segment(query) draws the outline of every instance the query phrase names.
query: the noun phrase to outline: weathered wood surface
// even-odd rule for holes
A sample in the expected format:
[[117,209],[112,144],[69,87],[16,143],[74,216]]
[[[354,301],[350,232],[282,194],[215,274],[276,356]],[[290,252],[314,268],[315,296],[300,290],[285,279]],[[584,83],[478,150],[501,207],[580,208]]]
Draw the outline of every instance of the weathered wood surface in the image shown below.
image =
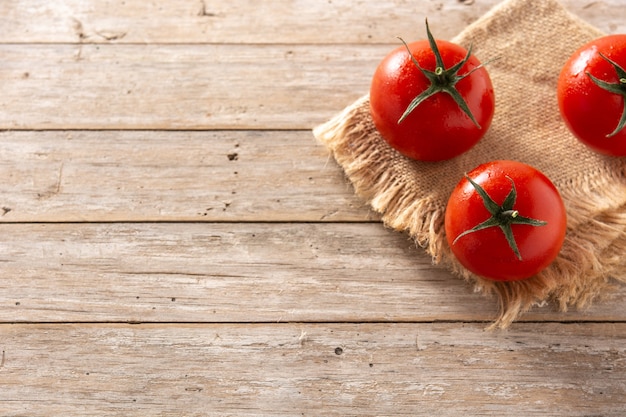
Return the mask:
[[144,45],[0,44],[0,54],[4,61],[0,77],[3,93],[0,97],[0,129],[158,129],[163,130],[218,129],[308,129],[325,120],[368,90],[372,74],[379,60],[390,49],[389,45],[239,45],[226,44],[192,45]]
[[[141,44],[168,43],[228,43],[241,44],[280,43],[294,44],[383,43],[395,42],[395,36],[412,37],[422,33],[423,20],[427,16],[440,37],[451,38],[462,28],[477,19],[501,0],[427,0],[413,1],[395,0],[382,2],[345,0],[317,1],[268,0],[260,2],[253,0],[222,1],[218,0],[173,0],[168,1],[112,0],[89,2],[78,0],[49,1],[45,0],[0,2],[0,43],[137,43]],[[561,0],[563,4],[573,13],[583,17],[590,23],[607,32],[626,32],[626,23],[621,12],[623,0]]]
[[374,221],[378,216],[369,209],[346,182],[343,174],[324,147],[317,142],[310,131],[209,131],[203,132],[121,131],[0,131],[0,208],[0,222],[65,221]]
[[[549,305],[534,308],[507,331],[484,332],[497,311],[495,301],[475,294],[467,284],[431,264],[429,258],[404,235],[384,228],[352,189],[325,149],[315,141],[309,130],[367,91],[372,71],[397,37],[423,37],[422,21],[426,16],[439,37],[450,38],[500,1],[470,1],[253,1],[24,0],[0,2],[0,273],[0,416],[102,415],[139,416],[371,415],[444,416],[623,416],[626,412],[626,288],[618,287],[612,297],[583,312],[558,313]],[[569,10],[608,33],[626,32],[625,0],[590,1],[562,0]]]
[[[496,315],[495,300],[474,294],[467,284],[443,270],[432,267],[430,259],[403,235],[383,228],[380,224],[308,223],[173,223],[141,224],[106,223],[100,224],[1,224],[0,261],[4,275],[12,278],[0,281],[0,322],[303,322],[484,321],[484,328]],[[557,313],[548,305],[524,316],[523,320],[578,321],[626,321],[626,291],[621,287],[610,302],[599,303],[586,312]]]
[[626,408],[626,324],[516,324],[506,333],[487,333],[477,324],[237,324],[107,325],[0,325],[2,356],[0,402],[3,415],[17,416],[84,415],[163,416],[423,416],[517,416],[622,417]]

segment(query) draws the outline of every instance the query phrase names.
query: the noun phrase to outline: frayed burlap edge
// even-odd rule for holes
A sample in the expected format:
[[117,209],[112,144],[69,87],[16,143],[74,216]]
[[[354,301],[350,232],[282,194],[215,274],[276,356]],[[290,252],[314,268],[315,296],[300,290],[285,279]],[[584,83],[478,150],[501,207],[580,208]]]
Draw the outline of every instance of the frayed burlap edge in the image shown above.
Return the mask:
[[381,140],[369,116],[369,96],[364,96],[349,106],[340,114],[326,123],[314,129],[313,135],[329,149],[354,186],[356,194],[367,201],[374,210],[382,214],[382,219],[385,225],[399,231],[407,231],[421,247],[427,247],[430,254],[434,256],[437,263],[441,260],[438,255],[442,252],[443,244],[441,240],[444,211],[436,202],[415,193],[393,172],[387,169],[387,162],[390,158],[389,152],[395,152],[391,148],[387,149],[379,147],[376,143]]
[[[572,184],[560,193],[570,213],[594,213],[593,217],[568,219],[568,229],[565,242],[557,259],[541,273],[527,280],[511,282],[496,282],[474,275],[458,263],[448,247],[444,230],[445,207],[412,191],[388,167],[387,161],[395,151],[379,146],[380,138],[369,116],[369,96],[365,95],[347,107],[337,116],[313,130],[314,136],[328,148],[353,185],[356,193],[381,214],[383,223],[394,230],[406,232],[433,257],[433,263],[444,266],[474,285],[477,291],[498,297],[499,314],[491,327],[507,328],[511,323],[534,306],[549,301],[555,303],[561,312],[573,307],[584,310],[596,298],[610,294],[615,285],[610,282],[610,277],[626,283],[626,261],[622,255],[626,249],[626,206],[614,207],[605,200],[610,196],[617,202],[626,201],[626,178],[618,163],[605,183],[591,186],[582,179],[579,184]],[[611,207],[598,212],[597,207]]]

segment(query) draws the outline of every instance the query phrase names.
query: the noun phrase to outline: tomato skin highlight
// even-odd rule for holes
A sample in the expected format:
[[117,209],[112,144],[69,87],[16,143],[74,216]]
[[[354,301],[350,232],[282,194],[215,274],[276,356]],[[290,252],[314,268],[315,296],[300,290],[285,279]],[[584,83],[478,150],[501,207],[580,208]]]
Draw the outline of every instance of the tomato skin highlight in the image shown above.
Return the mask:
[[[470,149],[482,138],[490,126],[495,106],[495,97],[492,82],[485,67],[478,69],[456,84],[457,89],[466,102],[480,127],[476,126],[448,93],[438,93],[428,98],[416,108],[400,124],[398,121],[413,99],[429,87],[430,82],[411,59],[407,50],[403,45],[392,51],[381,61],[374,74],[370,88],[370,112],[374,123],[383,138],[394,148],[409,158],[425,161],[438,161],[450,159]],[[436,61],[427,39],[407,44],[409,49],[422,68],[433,71],[436,69]],[[436,42],[446,69],[463,60],[467,52],[463,47],[447,41],[437,40]],[[460,70],[458,75],[464,75],[481,64],[473,54]]]
[[607,91],[596,84],[586,73],[589,73],[601,80],[612,83],[619,83],[619,78],[614,67],[599,55],[600,53],[626,69],[626,34],[618,34],[605,36],[594,40],[580,47],[567,61],[560,72],[557,87],[557,94],[559,110],[566,125],[576,138],[597,152],[613,156],[626,156],[626,129],[621,130],[613,136],[606,137],[615,130],[624,111],[624,100],[620,95]]
[[489,218],[490,214],[473,185],[465,178],[458,183],[450,196],[445,213],[445,228],[447,241],[454,255],[463,266],[475,274],[488,279],[500,281],[510,281],[530,278],[552,263],[559,253],[565,238],[566,228],[566,211],[558,190],[544,174],[530,166],[519,162],[500,160],[483,164],[466,174],[482,187],[493,200],[499,204],[503,202],[511,190],[513,181],[518,194],[514,207],[522,215],[547,222],[547,225],[537,227],[528,225],[513,224],[511,227],[522,258],[517,258],[499,227],[492,227],[467,234],[454,242],[457,236]]

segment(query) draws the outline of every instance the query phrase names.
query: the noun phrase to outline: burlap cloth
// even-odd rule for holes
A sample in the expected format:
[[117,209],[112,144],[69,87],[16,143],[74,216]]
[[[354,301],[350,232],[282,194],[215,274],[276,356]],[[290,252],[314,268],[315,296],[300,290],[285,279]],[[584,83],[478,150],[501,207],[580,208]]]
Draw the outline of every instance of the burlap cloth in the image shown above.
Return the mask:
[[[359,195],[381,214],[385,225],[408,234],[433,257],[433,262],[445,267],[474,284],[479,292],[498,295],[500,313],[493,325],[504,328],[535,304],[551,302],[564,312],[569,307],[584,308],[599,296],[610,295],[618,281],[626,281],[626,258],[622,256],[626,247],[626,159],[601,156],[589,150],[572,136],[560,118],[556,97],[556,85],[561,66],[579,46],[601,35],[600,31],[566,11],[556,0],[506,0],[464,30],[452,41],[466,47],[473,43],[475,55],[483,61],[499,56],[488,67],[496,95],[496,109],[492,126],[483,139],[470,151],[449,161],[423,163],[407,159],[388,146],[375,129],[369,114],[368,94],[357,100],[328,122],[315,128],[313,133],[332,153]],[[516,282],[493,282],[473,275],[456,261],[446,243],[443,226],[446,203],[453,188],[466,172],[482,163],[498,159],[511,159],[527,163],[544,172],[554,183],[563,197],[568,215],[568,226],[565,243],[559,256],[548,268],[530,279]]]

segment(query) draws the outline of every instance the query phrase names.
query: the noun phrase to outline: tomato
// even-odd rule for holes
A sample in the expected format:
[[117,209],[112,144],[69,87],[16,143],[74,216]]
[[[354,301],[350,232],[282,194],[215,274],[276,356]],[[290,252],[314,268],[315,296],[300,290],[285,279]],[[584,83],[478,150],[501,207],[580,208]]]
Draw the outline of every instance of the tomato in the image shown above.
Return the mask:
[[456,44],[441,40],[435,41],[426,23],[428,39],[405,44],[390,52],[378,66],[373,76],[370,88],[370,112],[375,126],[383,138],[394,148],[407,157],[425,161],[438,161],[452,158],[468,150],[482,138],[490,126],[495,106],[494,90],[488,72],[471,52]]
[[579,140],[597,152],[615,156],[626,156],[626,69],[626,33],[601,37],[584,45],[575,52],[564,65],[559,76],[557,87],[558,104],[563,119],[570,130]]
[[566,233],[566,211],[559,193],[550,180],[538,170],[530,166],[516,161],[499,160],[483,164],[468,173],[457,185],[449,198],[445,214],[445,230],[448,243],[453,253],[462,265],[477,275],[493,280],[506,281],[525,279],[535,275],[550,264],[560,252]]

